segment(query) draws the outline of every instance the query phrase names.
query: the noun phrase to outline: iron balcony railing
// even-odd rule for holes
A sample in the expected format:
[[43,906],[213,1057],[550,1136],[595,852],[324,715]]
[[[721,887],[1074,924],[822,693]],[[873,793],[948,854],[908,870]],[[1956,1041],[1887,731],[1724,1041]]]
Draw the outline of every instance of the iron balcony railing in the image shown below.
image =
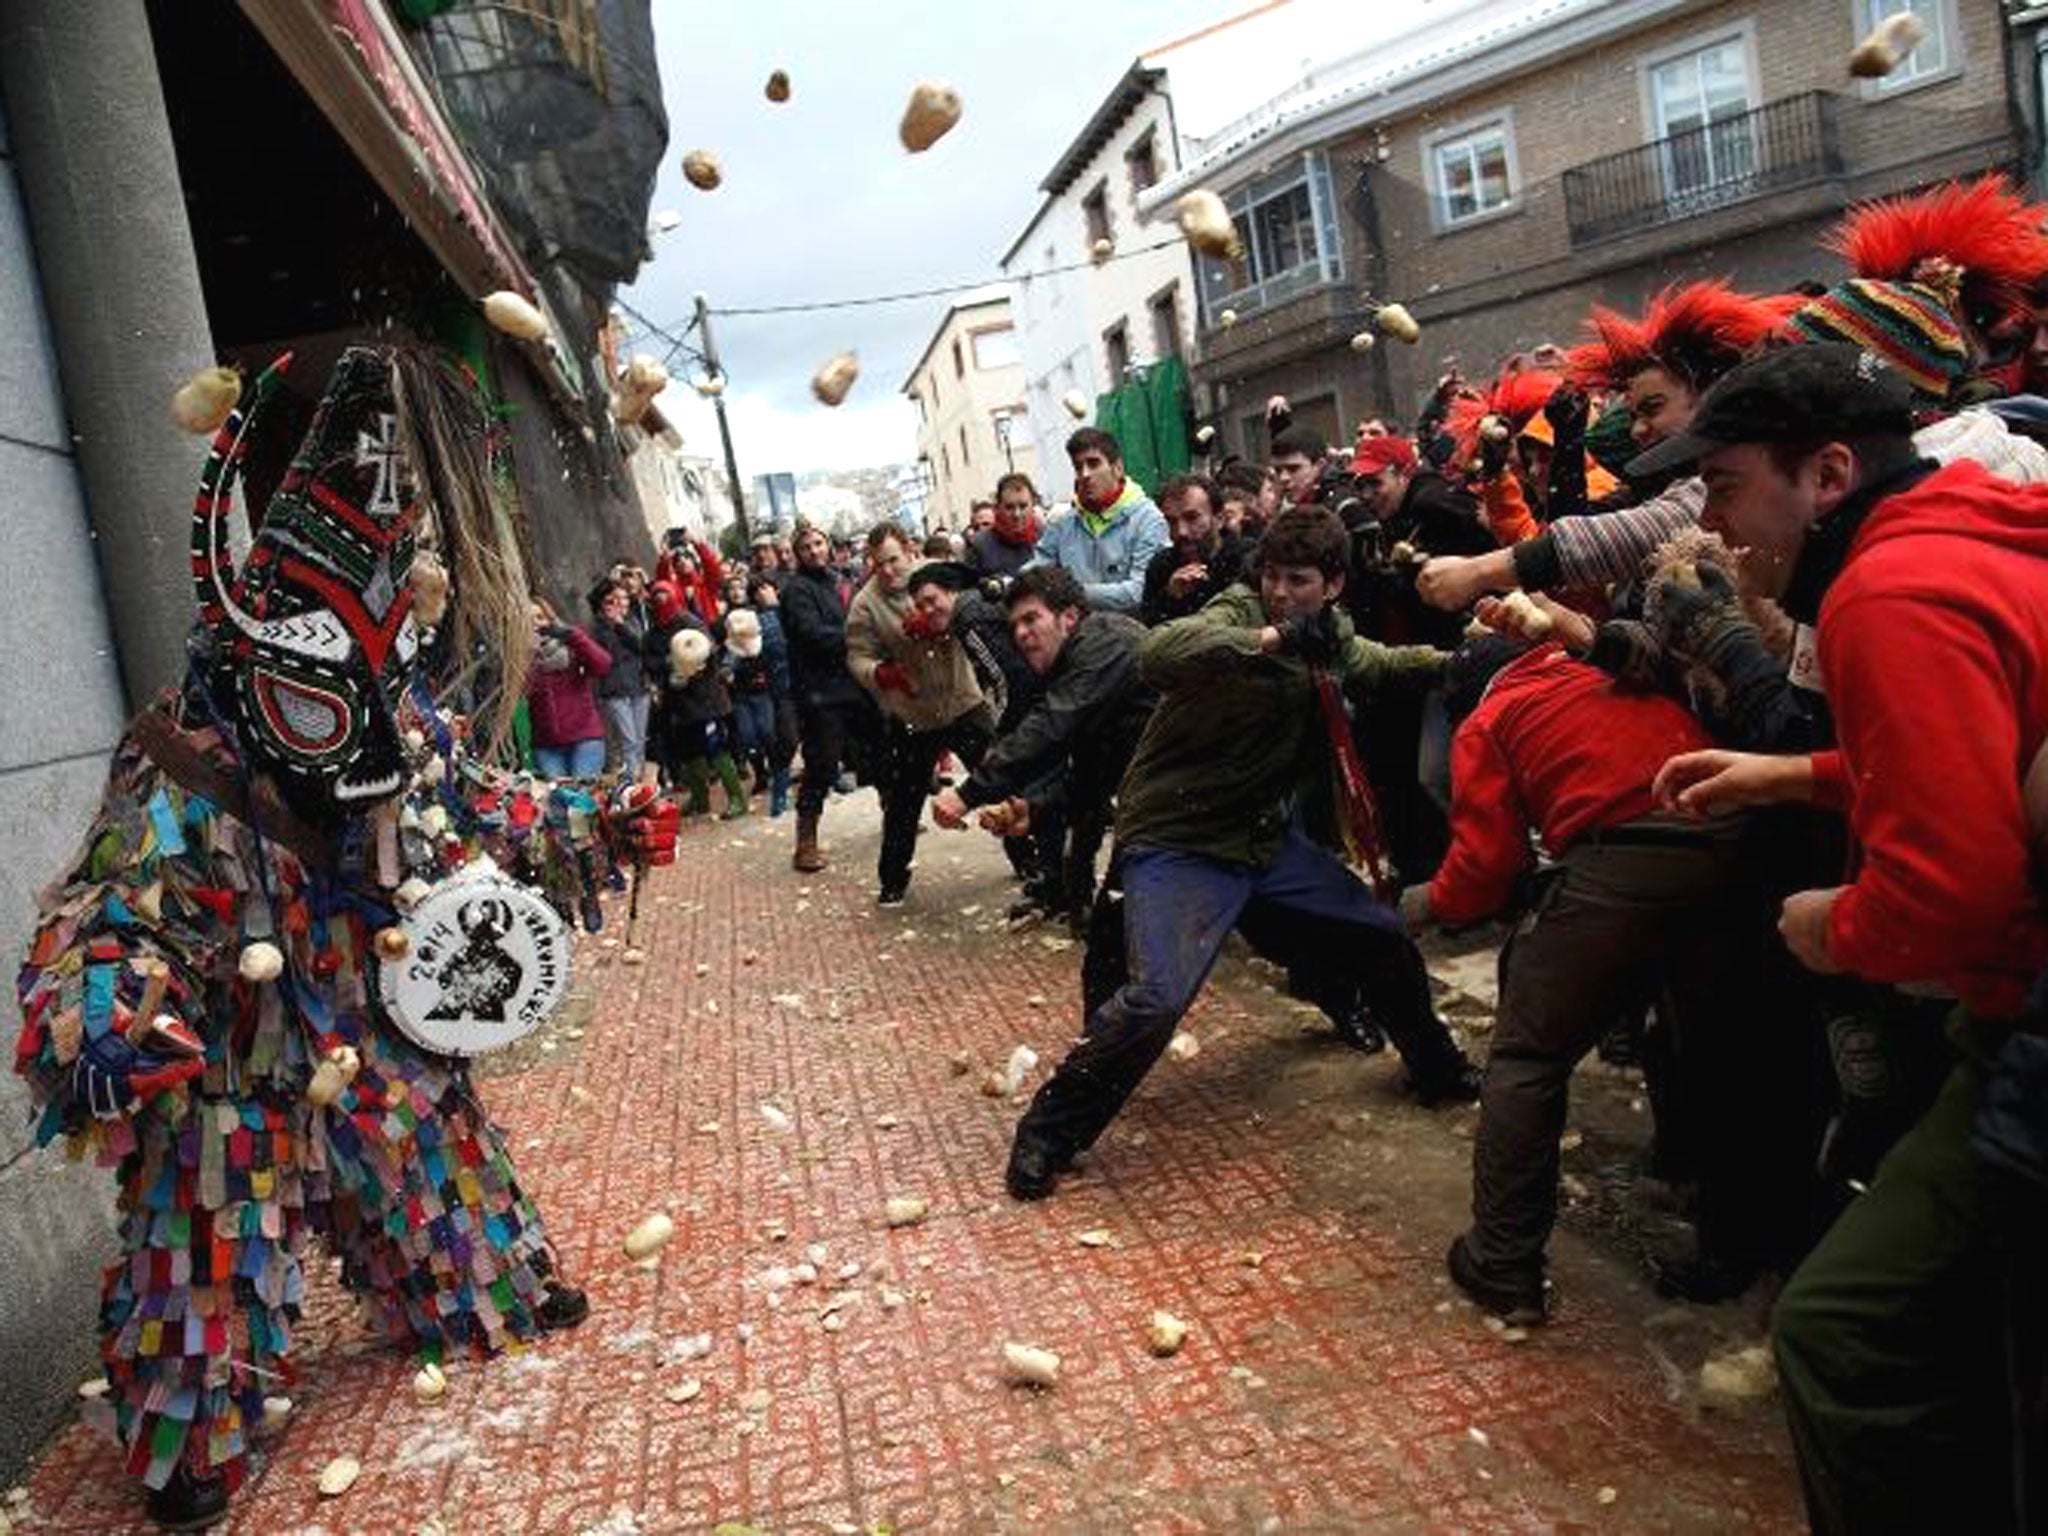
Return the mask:
[[1839,175],[1842,169],[1836,122],[1837,97],[1822,90],[1787,98],[1567,170],[1562,179],[1571,243],[1576,247],[1673,222],[1773,192]]

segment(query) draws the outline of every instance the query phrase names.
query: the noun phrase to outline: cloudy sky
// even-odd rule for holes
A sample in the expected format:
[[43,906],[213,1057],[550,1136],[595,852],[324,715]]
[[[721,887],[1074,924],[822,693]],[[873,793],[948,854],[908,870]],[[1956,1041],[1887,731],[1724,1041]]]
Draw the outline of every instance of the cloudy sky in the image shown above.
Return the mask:
[[[681,328],[700,289],[717,309],[801,303],[986,281],[1038,203],[1037,185],[1137,53],[1249,6],[1220,0],[1041,0],[1025,6],[919,0],[753,0],[749,4],[656,0],[654,14],[671,138],[653,207],[682,215],[624,298],[653,320]],[[915,413],[898,391],[944,309],[943,298],[785,316],[713,318],[731,382],[727,398],[741,473],[864,466],[914,458]],[[950,81],[966,103],[961,125],[925,155],[907,155],[895,134],[911,86],[924,77]],[[839,410],[816,406],[807,386],[817,364],[846,348],[859,351],[863,376]],[[672,387],[664,399],[693,452],[718,453],[712,413],[692,392]],[[709,195],[690,188],[679,171],[683,152],[702,145],[720,156],[726,181]],[[764,100],[762,83],[779,66],[792,76],[793,99],[778,107]]]

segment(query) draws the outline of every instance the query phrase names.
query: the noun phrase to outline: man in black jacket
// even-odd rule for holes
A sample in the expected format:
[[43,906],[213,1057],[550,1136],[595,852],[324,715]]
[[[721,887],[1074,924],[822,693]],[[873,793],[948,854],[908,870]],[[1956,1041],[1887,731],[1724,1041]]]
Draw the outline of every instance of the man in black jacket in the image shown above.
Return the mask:
[[1171,478],[1158,489],[1156,500],[1169,526],[1172,543],[1154,555],[1146,569],[1140,615],[1148,626],[1191,615],[1239,577],[1243,562],[1243,545],[1225,532],[1221,515],[1221,494],[1218,485],[1206,476],[1191,474]]
[[[1044,685],[1013,642],[1006,610],[986,594],[985,587],[1001,594],[1001,578],[979,576],[970,563],[932,559],[913,568],[908,585],[916,628],[906,620],[906,630],[925,636],[950,635],[966,654],[982,692],[996,718],[996,733],[1011,730],[1041,696]],[[1013,918],[1027,910],[1038,911],[1045,895],[1032,884],[1041,878],[1041,853],[1048,846],[1042,826],[1031,837],[1020,834],[1003,838],[1005,852],[1017,877],[1027,882],[1026,899],[1010,910]],[[1057,870],[1060,842],[1054,835],[1048,855]]]
[[[1427,644],[1449,652],[1461,644],[1464,616],[1434,609],[1417,594],[1416,581],[1423,560],[1434,554],[1468,554],[1497,547],[1475,498],[1420,461],[1412,443],[1402,436],[1384,435],[1360,440],[1350,466],[1356,499],[1344,516],[1352,544],[1352,570],[1346,597],[1359,633],[1386,644]],[[1380,696],[1361,708],[1356,718],[1357,741],[1379,803],[1389,852],[1406,884],[1426,880],[1433,874],[1449,842],[1445,807],[1424,785],[1422,767],[1428,712],[1426,696],[1413,692]]]
[[825,533],[814,527],[800,526],[794,540],[797,565],[781,589],[781,618],[788,641],[798,708],[803,770],[797,798],[797,845],[791,867],[805,873],[822,870],[826,864],[817,838],[822,809],[840,769],[850,735],[859,728],[864,698],[847,666],[845,628],[846,612],[830,562],[830,546]]
[[1086,902],[1092,892],[1094,858],[1109,827],[1114,796],[1157,698],[1138,676],[1137,658],[1145,627],[1125,615],[1091,612],[1079,582],[1063,568],[1048,566],[1027,570],[1012,583],[1007,596],[1012,636],[1029,667],[1043,680],[1043,693],[1009,729],[1001,732],[967,781],[934,797],[933,816],[941,827],[958,828],[972,808],[992,808],[984,823],[1013,836],[1057,813],[1071,828],[1062,892],[1073,909]]
[[912,568],[907,589],[917,616],[916,632],[931,635],[950,634],[966,653],[983,694],[995,714],[997,733],[1011,729],[1040,694],[1041,683],[1013,642],[1008,618],[1000,602],[1003,583],[999,578],[984,578],[967,562],[933,558]]
[[1360,631],[1386,643],[1426,643],[1453,650],[1461,643],[1465,616],[1439,610],[1420,600],[1415,583],[1421,562],[1436,554],[1480,554],[1498,547],[1476,499],[1434,469],[1421,465],[1413,444],[1407,438],[1390,435],[1361,440],[1352,460],[1352,474],[1362,509],[1371,515],[1349,527],[1355,551],[1351,607]]

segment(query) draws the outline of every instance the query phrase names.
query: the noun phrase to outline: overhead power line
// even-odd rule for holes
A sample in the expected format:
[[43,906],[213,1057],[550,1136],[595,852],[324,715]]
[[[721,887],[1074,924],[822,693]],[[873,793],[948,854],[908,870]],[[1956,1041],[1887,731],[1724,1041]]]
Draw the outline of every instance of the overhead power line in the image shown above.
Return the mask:
[[[784,315],[871,307],[963,293],[990,286],[1005,279],[984,279],[903,292],[834,299],[823,299],[768,305],[741,306],[713,305],[713,315],[739,317]],[[1097,267],[1163,250],[1180,243],[1175,237],[1149,245],[1120,251],[1098,261],[1094,257],[1019,275],[1023,280]],[[676,325],[657,326],[622,302],[621,307],[650,334],[672,340]]]

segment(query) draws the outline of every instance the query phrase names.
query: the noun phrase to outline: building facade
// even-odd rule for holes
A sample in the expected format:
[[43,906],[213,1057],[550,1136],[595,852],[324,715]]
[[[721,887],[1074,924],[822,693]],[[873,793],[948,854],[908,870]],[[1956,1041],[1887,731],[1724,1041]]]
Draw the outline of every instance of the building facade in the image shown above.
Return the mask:
[[1193,269],[1185,243],[1170,229],[1141,226],[1135,210],[1139,196],[1178,166],[1179,152],[1163,69],[1133,64],[1041,184],[1041,206],[1000,262],[1014,292],[1030,436],[1042,463],[1064,463],[1064,439],[1079,423],[1063,402],[1076,392],[1089,403],[1126,382],[1131,370],[1168,356],[1187,356],[1194,336]]
[[658,406],[650,406],[638,423],[620,427],[619,434],[649,537],[659,546],[668,529],[685,528],[695,537],[716,541],[719,532],[733,521],[725,470],[710,457],[690,453],[680,432]]
[[1037,484],[1039,459],[1026,425],[1025,380],[1009,291],[993,286],[963,295],[950,305],[902,388],[919,410],[918,459],[929,471],[929,491],[921,511],[927,528],[965,527],[974,500],[993,499],[997,479],[1011,471],[1029,474]]
[[[999,263],[1013,288],[1031,432],[1042,463],[1060,462],[1065,439],[1079,422],[1063,402],[1077,394],[1092,412],[1102,396],[1131,383],[1136,374],[1170,356],[1190,361],[1198,322],[1197,272],[1184,243],[1151,190],[1175,178],[1184,161],[1234,137],[1249,109],[1310,99],[1322,87],[1324,39],[1346,35],[1358,47],[1371,47],[1385,28],[1351,0],[1263,0],[1145,50],[1124,71],[1039,185],[1039,206]],[[1433,0],[1434,14],[1473,13],[1496,0]]]
[[[1546,342],[1571,342],[1592,302],[1632,309],[1666,283],[1714,275],[1759,292],[1841,275],[1817,238],[1847,204],[1989,169],[2026,170],[2030,147],[2011,105],[2008,30],[1996,7],[1963,0],[1910,0],[1929,36],[1899,70],[1881,82],[1852,80],[1845,66],[1854,43],[1901,0],[1536,0],[1490,20],[1422,32],[1322,93],[1243,125],[1150,194],[1144,209],[1158,217],[1188,185],[1211,186],[1237,210],[1248,251],[1244,264],[1204,262],[1198,385],[1233,451],[1260,454],[1264,400],[1285,393],[1302,419],[1343,444],[1369,415],[1404,425],[1445,370],[1486,377],[1504,356]],[[1419,346],[1382,342],[1362,357],[1347,345],[1383,300],[1403,301],[1423,328]]]

